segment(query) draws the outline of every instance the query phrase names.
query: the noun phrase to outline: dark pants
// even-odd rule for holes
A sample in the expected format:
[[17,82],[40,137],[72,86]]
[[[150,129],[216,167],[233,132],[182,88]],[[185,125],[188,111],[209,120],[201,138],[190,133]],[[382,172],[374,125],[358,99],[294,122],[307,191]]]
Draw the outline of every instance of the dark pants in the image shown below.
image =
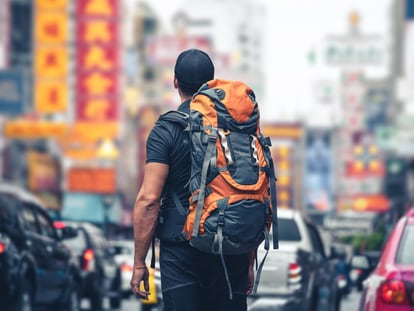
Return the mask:
[[197,250],[185,243],[175,243],[161,242],[160,247],[160,258],[161,280],[163,293],[164,311],[247,311],[246,293],[248,277],[248,254],[239,255],[225,256],[225,262],[229,277],[233,296],[231,300],[229,297],[229,290],[220,256],[204,253]]

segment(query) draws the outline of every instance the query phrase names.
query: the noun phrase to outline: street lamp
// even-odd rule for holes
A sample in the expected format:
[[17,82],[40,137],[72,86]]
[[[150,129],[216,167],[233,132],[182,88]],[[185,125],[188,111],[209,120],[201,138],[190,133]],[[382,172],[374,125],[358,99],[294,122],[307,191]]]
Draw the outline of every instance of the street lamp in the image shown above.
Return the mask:
[[109,237],[109,229],[108,231],[109,223],[109,211],[111,207],[112,207],[115,200],[115,196],[111,194],[107,195],[103,195],[102,198],[102,202],[104,210],[104,233],[106,238],[108,239]]
[[116,160],[119,156],[119,150],[115,143],[112,139],[105,139],[99,143],[97,150],[97,154],[96,154],[98,158],[106,160]]

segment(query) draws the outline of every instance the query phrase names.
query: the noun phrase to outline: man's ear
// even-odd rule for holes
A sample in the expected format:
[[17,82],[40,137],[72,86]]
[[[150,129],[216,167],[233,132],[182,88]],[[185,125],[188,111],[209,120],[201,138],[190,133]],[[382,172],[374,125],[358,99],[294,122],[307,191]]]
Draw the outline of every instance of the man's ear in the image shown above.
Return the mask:
[[175,89],[178,89],[178,82],[176,77],[174,77],[173,84]]

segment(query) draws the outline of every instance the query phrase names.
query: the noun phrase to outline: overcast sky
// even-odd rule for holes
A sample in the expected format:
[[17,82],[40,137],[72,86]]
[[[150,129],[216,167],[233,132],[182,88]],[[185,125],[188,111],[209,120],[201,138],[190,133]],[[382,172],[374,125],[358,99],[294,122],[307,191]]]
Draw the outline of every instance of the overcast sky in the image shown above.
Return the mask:
[[[309,52],[320,49],[325,37],[330,34],[346,34],[349,28],[348,17],[352,11],[357,11],[360,16],[360,28],[362,33],[369,34],[379,34],[389,41],[391,32],[390,11],[392,0],[255,0],[254,3],[263,3],[266,7],[267,16],[266,21],[263,70],[266,78],[265,96],[266,110],[270,113],[263,113],[264,116],[271,115],[275,107],[270,103],[278,103],[278,108],[282,117],[288,120],[294,120],[312,111],[311,95],[312,91],[312,79],[318,76],[330,78],[331,72],[324,69],[317,57],[317,63],[311,66],[308,60]],[[166,27],[170,27],[171,16],[188,0],[152,0],[148,2],[163,20]],[[207,1],[213,4],[219,0],[203,0],[204,5]],[[127,0],[133,2],[137,0]]]

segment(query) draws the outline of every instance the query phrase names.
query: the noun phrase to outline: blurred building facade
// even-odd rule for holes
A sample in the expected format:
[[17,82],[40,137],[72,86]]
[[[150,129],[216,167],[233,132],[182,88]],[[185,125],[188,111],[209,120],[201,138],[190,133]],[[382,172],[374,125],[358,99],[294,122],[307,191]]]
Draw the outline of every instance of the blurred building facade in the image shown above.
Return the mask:
[[[297,1],[273,4],[265,1],[209,0],[184,0],[178,3],[168,19],[159,11],[159,1],[129,0],[66,0],[52,1],[7,0],[0,2],[0,75],[1,177],[3,181],[16,183],[37,193],[51,210],[59,211],[72,204],[79,209],[79,195],[95,206],[89,209],[105,211],[107,202],[114,202],[111,221],[131,226],[131,210],[143,176],[146,137],[161,112],[178,107],[179,98],[172,85],[174,61],[181,50],[200,47],[213,57],[218,78],[243,80],[252,87],[262,108],[263,132],[272,138],[274,159],[277,165],[279,206],[300,209],[311,215],[332,217],[336,214],[384,213],[397,206],[400,213],[414,196],[413,86],[412,68],[414,0],[382,0],[348,4],[338,2],[339,9],[322,0],[312,5]],[[332,29],[321,31],[307,50],[297,51],[294,47],[304,40],[296,28],[313,16],[296,10],[316,7],[315,11],[335,12],[335,19],[342,19]],[[398,195],[391,190],[397,180],[405,192]],[[315,166],[315,157],[322,155],[325,166]],[[305,59],[286,58],[289,53],[295,56],[301,54]],[[378,20],[383,21],[384,27],[371,26]],[[292,16],[279,16],[285,12],[292,12]],[[304,68],[295,64],[305,62]],[[295,80],[306,82],[306,87]]]

